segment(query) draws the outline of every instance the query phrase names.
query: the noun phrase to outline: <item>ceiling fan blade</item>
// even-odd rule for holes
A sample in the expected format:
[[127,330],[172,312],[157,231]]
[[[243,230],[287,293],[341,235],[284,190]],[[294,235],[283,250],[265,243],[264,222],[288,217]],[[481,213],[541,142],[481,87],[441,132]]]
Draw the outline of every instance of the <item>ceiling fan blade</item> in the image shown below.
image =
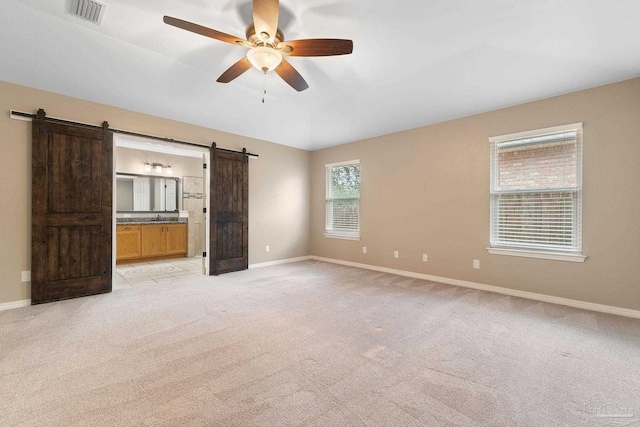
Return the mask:
[[166,24],[192,32],[225,42],[245,46],[246,41],[237,37],[203,26],[169,16],[164,16],[163,20]]
[[277,33],[279,14],[279,0],[253,0],[253,17],[256,34],[260,40],[272,42]]
[[338,39],[304,39],[302,40],[295,40],[283,42],[278,45],[278,49],[282,49],[282,54],[293,56],[303,56],[307,57],[320,56],[329,56],[351,54],[353,50],[353,44],[352,40]]
[[279,66],[275,68],[275,72],[287,83],[292,87],[299,92],[304,90],[309,87],[307,83],[294,67],[288,62],[283,58]]
[[244,57],[234,64],[221,75],[217,80],[217,82],[224,83],[228,83],[238,77],[245,72],[252,66],[247,57]]

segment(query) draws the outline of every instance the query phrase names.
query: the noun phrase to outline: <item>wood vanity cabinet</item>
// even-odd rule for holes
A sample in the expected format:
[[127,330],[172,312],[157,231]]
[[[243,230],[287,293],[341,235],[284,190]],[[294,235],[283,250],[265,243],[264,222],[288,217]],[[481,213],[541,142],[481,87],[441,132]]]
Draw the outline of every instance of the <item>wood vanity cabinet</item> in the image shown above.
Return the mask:
[[142,247],[141,251],[143,257],[161,256],[166,254],[166,240],[165,229],[166,225],[155,224],[151,225],[145,225],[142,226]]
[[172,224],[153,224],[131,225],[117,225],[116,230],[116,261],[133,261],[157,258],[162,257],[166,258],[180,256],[186,256],[188,245],[188,232],[186,223]]
[[165,236],[166,234],[166,255],[181,254],[186,254],[188,247],[188,239],[187,224],[168,224],[164,227],[166,228]]
[[137,258],[141,257],[141,236],[140,225],[116,225],[116,259],[119,260]]

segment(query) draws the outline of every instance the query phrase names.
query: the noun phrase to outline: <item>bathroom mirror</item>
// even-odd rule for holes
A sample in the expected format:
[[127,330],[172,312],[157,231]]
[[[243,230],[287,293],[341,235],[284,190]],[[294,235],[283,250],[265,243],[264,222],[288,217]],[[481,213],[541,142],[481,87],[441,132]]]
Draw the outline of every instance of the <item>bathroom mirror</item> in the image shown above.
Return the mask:
[[116,174],[116,212],[174,212],[178,211],[178,186],[179,178],[119,173]]

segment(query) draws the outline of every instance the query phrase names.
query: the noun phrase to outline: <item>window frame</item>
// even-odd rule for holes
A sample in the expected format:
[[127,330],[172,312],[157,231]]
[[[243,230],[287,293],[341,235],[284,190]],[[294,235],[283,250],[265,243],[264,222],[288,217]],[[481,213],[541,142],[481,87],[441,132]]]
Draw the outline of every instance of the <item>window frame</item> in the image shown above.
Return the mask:
[[[583,185],[582,178],[583,173],[582,166],[583,134],[582,123],[570,124],[498,136],[489,138],[490,146],[490,234],[488,252],[492,254],[577,262],[584,262],[586,258],[582,253],[582,228],[583,224],[582,211],[582,189]],[[575,191],[577,197],[575,210],[573,214],[575,229],[571,237],[577,240],[574,248],[543,248],[536,244],[528,245],[524,243],[513,243],[501,241],[495,235],[496,217],[495,201],[499,194],[520,194],[536,192],[533,190],[500,192],[495,189],[498,170],[497,165],[498,160],[497,151],[497,144],[538,137],[572,131],[576,131],[576,148],[577,152],[576,161],[576,189],[571,191]],[[550,191],[540,187],[541,192]],[[559,188],[559,192],[564,190]]]
[[353,159],[355,160],[344,161],[326,164],[325,165],[325,226],[324,237],[329,238],[360,241],[360,233],[361,229],[360,224],[360,189],[359,189],[357,198],[358,202],[358,230],[351,232],[338,231],[328,228],[329,224],[329,202],[339,198],[332,197],[331,193],[330,177],[332,168],[341,166],[356,165],[361,169],[360,159]]

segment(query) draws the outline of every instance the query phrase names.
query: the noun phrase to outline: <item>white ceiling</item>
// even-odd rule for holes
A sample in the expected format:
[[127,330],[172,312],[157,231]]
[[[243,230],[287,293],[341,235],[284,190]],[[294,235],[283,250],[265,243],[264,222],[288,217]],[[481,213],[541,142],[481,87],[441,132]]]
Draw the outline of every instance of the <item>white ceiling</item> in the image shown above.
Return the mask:
[[100,0],[108,5],[101,27],[69,15],[71,0],[0,0],[0,80],[11,82],[167,118],[309,150],[346,143],[640,76],[640,0],[400,0],[393,2],[377,0],[281,0],[280,27],[288,40],[302,38],[342,38],[354,40],[353,55],[315,58],[291,57],[290,62],[303,76],[311,88],[299,94],[273,73],[267,74],[267,103],[261,104],[263,75],[253,68],[228,85],[215,82],[219,75],[246,53],[245,49],[165,25],[161,17],[169,15],[242,37],[251,19],[251,3],[247,0]]

